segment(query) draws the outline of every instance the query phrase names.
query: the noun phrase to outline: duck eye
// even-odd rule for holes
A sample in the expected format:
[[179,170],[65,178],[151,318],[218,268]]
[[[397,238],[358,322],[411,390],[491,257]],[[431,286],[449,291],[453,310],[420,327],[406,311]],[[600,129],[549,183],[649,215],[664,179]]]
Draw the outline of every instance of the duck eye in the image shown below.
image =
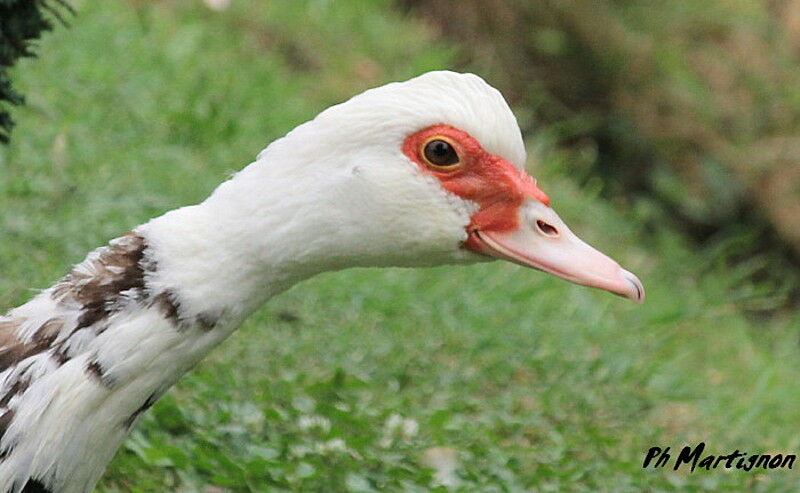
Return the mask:
[[449,167],[454,166],[460,163],[460,159],[454,147],[447,141],[439,139],[435,139],[425,143],[423,150],[423,154],[426,161],[431,165],[435,167]]

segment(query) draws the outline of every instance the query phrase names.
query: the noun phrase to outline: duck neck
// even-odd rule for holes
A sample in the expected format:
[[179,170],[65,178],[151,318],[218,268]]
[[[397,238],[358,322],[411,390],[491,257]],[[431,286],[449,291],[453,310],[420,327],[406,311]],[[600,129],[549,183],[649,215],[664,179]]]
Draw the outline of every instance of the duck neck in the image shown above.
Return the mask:
[[331,254],[342,249],[337,229],[339,223],[335,209],[326,198],[329,193],[326,186],[313,176],[304,177],[302,190],[293,190],[292,184],[277,173],[271,173],[266,163],[256,162],[222,185],[206,200],[200,204],[173,210],[137,228],[136,232],[144,237],[148,246],[146,256],[153,266],[145,282],[151,292],[168,292],[173,295],[180,317],[187,320],[197,317],[224,321],[226,325],[237,325],[263,302],[300,281],[323,271],[339,269],[349,265],[346,256]]

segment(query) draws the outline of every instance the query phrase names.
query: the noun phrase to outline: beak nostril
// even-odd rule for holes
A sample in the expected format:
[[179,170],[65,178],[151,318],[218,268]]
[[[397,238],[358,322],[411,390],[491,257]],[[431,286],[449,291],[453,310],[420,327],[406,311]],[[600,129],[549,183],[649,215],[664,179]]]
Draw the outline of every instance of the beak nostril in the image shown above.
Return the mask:
[[541,220],[536,220],[536,224],[538,228],[544,235],[553,237],[558,236],[559,232],[555,227]]

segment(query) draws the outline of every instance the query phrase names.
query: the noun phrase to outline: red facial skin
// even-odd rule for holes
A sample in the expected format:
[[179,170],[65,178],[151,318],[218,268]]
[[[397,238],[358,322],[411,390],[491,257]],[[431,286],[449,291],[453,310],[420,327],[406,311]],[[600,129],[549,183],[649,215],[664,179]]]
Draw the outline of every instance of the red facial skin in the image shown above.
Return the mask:
[[[471,250],[480,251],[478,240],[473,233],[478,230],[505,232],[519,229],[518,210],[524,199],[533,198],[548,206],[550,201],[547,195],[536,185],[536,181],[523,170],[517,168],[503,158],[487,153],[474,138],[467,133],[449,125],[438,124],[426,128],[411,135],[405,139],[402,149],[405,155],[417,164],[424,172],[437,178],[444,189],[464,199],[477,203],[480,209],[472,216],[470,224],[467,229],[469,236],[464,246]],[[422,154],[422,146],[435,137],[441,137],[453,145],[461,160],[460,164],[444,168],[428,165]]]

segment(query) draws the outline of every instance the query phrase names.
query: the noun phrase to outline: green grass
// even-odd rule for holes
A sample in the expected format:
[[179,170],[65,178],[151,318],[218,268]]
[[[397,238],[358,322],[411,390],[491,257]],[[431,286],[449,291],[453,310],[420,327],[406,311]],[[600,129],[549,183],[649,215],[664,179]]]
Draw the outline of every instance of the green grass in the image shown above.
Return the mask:
[[[748,309],[768,306],[779,293],[766,281],[754,285],[750,275],[766,257],[732,265],[744,233],[726,236],[703,248],[691,246],[675,231],[640,226],[657,223],[663,212],[643,201],[624,211],[600,200],[592,186],[580,188],[568,179],[570,155],[549,147],[543,136],[531,136],[529,144],[542,158],[535,173],[571,228],[639,274],[649,291],[644,307],[505,263],[417,270],[354,270],[318,276],[272,300],[144,416],[102,481],[100,491],[271,491],[430,491],[435,477],[423,458],[433,446],[453,450],[458,460],[455,491],[653,491],[716,490],[795,491],[800,484],[796,471],[688,473],[640,469],[646,448],[706,441],[711,452],[800,452],[800,388],[796,314],[782,313],[756,318]],[[170,208],[200,200],[231,172],[246,164],[266,143],[333,103],[369,86],[449,65],[452,52],[423,27],[391,11],[385,2],[234,2],[229,12],[212,12],[197,2],[182,4],[85,1],[69,30],[61,29],[42,43],[40,59],[23,63],[15,72],[30,105],[18,111],[14,145],[0,152],[0,306],[11,307],[27,300],[34,289],[48,286],[93,247]]]

